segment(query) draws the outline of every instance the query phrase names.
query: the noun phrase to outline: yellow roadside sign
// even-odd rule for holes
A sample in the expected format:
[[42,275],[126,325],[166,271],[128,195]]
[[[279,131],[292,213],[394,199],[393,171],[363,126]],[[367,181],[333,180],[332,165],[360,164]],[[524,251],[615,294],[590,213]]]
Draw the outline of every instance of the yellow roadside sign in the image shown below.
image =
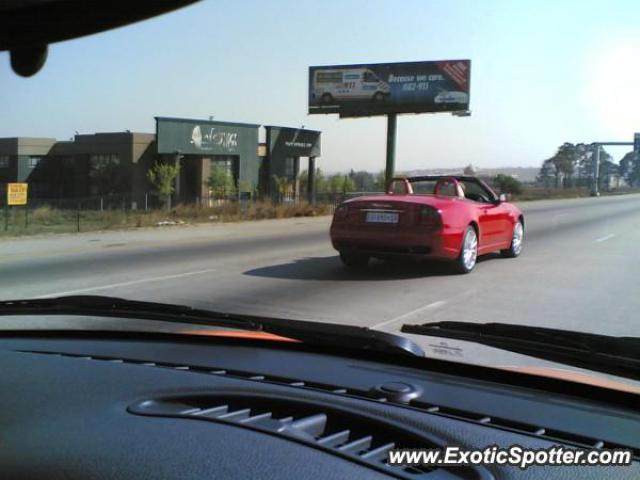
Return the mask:
[[27,205],[27,199],[28,183],[7,183],[7,203],[9,206],[14,205]]

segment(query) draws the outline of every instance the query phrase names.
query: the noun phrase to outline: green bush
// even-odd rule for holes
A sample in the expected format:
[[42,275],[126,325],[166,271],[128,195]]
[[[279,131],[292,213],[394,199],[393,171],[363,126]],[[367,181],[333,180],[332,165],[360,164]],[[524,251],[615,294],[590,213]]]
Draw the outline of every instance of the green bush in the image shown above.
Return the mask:
[[499,174],[493,179],[493,184],[499,189],[501,193],[506,193],[513,194],[517,195],[522,193],[522,184],[515,178],[509,175]]

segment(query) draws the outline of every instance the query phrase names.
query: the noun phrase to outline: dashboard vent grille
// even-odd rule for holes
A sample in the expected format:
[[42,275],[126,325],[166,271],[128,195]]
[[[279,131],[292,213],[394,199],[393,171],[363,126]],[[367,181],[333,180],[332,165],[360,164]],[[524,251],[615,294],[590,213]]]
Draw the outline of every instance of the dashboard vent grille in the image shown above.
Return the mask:
[[160,368],[166,368],[210,375],[223,375],[228,377],[326,392],[339,395],[396,404],[406,408],[413,408],[425,413],[479,424],[490,427],[558,442],[582,448],[599,448],[606,449],[623,448],[632,450],[635,459],[640,461],[640,448],[606,441],[595,437],[579,435],[550,427],[520,422],[470,411],[457,409],[441,405],[437,405],[418,399],[410,401],[409,405],[395,402],[381,392],[366,390],[360,390],[338,386],[283,377],[257,374],[253,372],[191,365],[177,364],[144,360],[119,358],[104,356],[46,351],[20,351],[24,353],[51,355],[81,359],[130,364]]
[[384,472],[389,475],[404,479],[492,479],[491,475],[481,469],[470,467],[457,467],[449,469],[425,466],[421,467],[393,465],[388,465],[388,454],[391,449],[443,448],[443,443],[389,423],[362,414],[305,401],[299,401],[284,397],[256,395],[217,395],[204,395],[175,396],[142,401],[130,406],[127,411],[138,415],[196,419],[230,424],[290,439]]

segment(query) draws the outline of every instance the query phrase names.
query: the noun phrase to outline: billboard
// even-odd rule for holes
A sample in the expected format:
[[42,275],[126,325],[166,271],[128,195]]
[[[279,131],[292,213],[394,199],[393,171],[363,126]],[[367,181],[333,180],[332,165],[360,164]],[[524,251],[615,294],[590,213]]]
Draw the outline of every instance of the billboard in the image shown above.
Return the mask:
[[338,113],[342,116],[367,116],[394,113],[421,113],[463,111],[469,108],[470,60],[436,61],[376,64],[364,64],[329,66],[313,66],[309,68],[309,87],[308,110],[310,114]]
[[317,157],[321,155],[321,132],[312,130],[283,127],[267,126],[267,139],[269,146],[270,155],[279,155],[291,157]]
[[255,157],[258,140],[258,125],[191,119],[156,117],[156,128],[157,152],[163,154],[171,154],[175,153],[201,155],[241,155],[244,150],[250,150]]

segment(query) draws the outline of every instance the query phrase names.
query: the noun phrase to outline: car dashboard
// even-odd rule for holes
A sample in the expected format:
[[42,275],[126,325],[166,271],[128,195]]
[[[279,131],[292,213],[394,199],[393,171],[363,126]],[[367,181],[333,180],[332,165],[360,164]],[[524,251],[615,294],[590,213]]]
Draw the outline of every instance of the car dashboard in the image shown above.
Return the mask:
[[[379,357],[371,353],[325,351],[298,344],[175,335],[60,333],[5,334],[0,339],[0,413],[0,463],[3,478],[85,479],[89,478],[174,479],[218,478],[319,479],[440,479],[583,478],[640,478],[640,415],[630,402],[609,402],[600,390],[590,396],[586,387],[567,388],[565,392],[542,391],[533,384],[514,385],[509,379],[523,377],[516,374],[423,359]],[[523,470],[516,467],[477,466],[439,467],[405,467],[386,464],[390,448],[437,448],[454,444],[464,448],[507,447],[516,444],[537,449],[557,445],[604,448],[622,447],[633,449],[635,464],[624,467],[578,467],[536,466]]]

